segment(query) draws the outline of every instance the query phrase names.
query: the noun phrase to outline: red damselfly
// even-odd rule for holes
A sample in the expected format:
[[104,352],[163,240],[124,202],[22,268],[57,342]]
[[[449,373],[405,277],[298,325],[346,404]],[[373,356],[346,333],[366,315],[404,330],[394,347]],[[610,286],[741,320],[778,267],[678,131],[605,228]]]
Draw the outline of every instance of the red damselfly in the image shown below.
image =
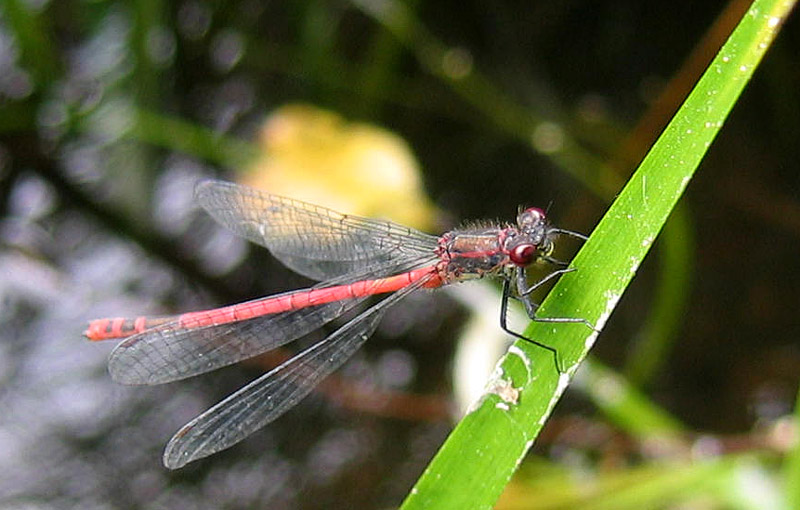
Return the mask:
[[[90,340],[125,339],[110,353],[109,370],[114,381],[127,384],[155,385],[194,376],[267,352],[312,332],[374,295],[389,294],[322,339],[207,410],[178,431],[166,447],[163,464],[173,469],[232,446],[284,413],[310,392],[319,381],[344,363],[369,337],[388,308],[416,290],[492,275],[503,280],[500,325],[506,332],[550,351],[560,371],[556,350],[511,330],[505,325],[509,298],[520,299],[532,320],[543,322],[575,322],[593,326],[582,318],[538,318],[530,293],[546,282],[573,269],[551,257],[555,237],[562,234],[585,240],[584,235],[550,226],[542,209],[528,207],[518,214],[516,224],[472,226],[451,231],[437,237],[392,222],[356,217],[239,185],[218,181],[203,181],[195,190],[200,205],[224,227],[266,248],[287,267],[322,284],[225,307],[164,318],[102,319],[91,321],[85,334]],[[530,286],[525,269],[538,260],[562,266]]]

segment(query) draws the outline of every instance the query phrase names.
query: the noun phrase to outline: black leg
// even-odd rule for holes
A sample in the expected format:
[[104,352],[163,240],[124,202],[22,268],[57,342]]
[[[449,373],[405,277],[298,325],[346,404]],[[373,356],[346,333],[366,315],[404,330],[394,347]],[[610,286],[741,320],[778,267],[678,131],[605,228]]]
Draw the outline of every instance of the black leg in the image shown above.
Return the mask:
[[567,267],[570,263],[562,261],[549,256],[544,256],[540,259],[551,264],[556,265],[563,267]]
[[519,267],[516,274],[517,280],[517,292],[520,297],[527,296],[544,284],[553,279],[554,279],[563,274],[578,270],[575,268],[567,268],[555,270],[533,284],[526,289],[527,283],[527,275],[524,267]]
[[[508,328],[507,325],[507,319],[508,301],[511,296],[510,283],[510,279],[504,279],[503,290],[501,302],[500,325],[502,330],[514,337],[533,344],[552,353],[556,370],[559,374],[563,373],[560,366],[557,349],[529,338]],[[536,320],[535,316],[532,320]],[[529,299],[525,301],[530,301]]]
[[594,331],[597,331],[592,323],[585,319],[580,318],[558,317],[538,317],[534,314],[538,308],[538,304],[534,303],[530,297],[532,292],[547,282],[563,274],[577,270],[574,268],[565,268],[554,271],[530,286],[526,290],[527,282],[527,276],[524,268],[521,267],[517,269],[517,291],[519,299],[523,302],[527,313],[530,319],[536,322],[563,323],[580,323],[584,324]]

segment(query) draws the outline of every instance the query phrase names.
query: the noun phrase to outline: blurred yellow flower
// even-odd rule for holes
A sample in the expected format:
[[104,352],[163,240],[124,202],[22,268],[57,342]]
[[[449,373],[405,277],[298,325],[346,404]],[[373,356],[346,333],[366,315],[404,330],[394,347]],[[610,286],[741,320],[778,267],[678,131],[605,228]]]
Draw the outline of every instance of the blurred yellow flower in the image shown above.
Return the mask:
[[349,122],[335,113],[309,105],[291,104],[277,109],[266,120],[259,141],[262,154],[240,179],[243,183],[275,193],[326,206],[338,211],[370,217],[385,218],[425,230],[436,223],[436,209],[425,194],[420,177],[419,166],[406,142],[398,136],[384,129],[365,123]]

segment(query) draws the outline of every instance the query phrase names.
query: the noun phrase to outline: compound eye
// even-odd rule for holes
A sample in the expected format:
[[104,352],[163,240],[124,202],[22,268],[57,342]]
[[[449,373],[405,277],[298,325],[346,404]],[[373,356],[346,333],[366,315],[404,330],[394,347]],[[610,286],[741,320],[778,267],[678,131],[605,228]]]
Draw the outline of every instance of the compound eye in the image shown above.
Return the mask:
[[511,262],[518,266],[526,266],[531,264],[534,260],[536,256],[537,250],[535,246],[531,244],[521,244],[516,246],[510,251],[509,256]]
[[518,217],[518,224],[524,228],[533,228],[544,223],[546,215],[542,209],[534,207],[531,207],[521,212]]
[[541,208],[532,207],[525,210],[524,213],[530,216],[533,220],[538,221],[542,221],[545,217],[545,213]]

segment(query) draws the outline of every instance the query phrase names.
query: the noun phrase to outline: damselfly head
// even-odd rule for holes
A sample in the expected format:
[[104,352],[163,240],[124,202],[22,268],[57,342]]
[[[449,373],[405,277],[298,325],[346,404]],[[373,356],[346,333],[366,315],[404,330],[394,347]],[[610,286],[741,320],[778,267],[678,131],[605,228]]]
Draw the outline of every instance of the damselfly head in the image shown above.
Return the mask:
[[547,232],[543,230],[542,236],[536,237],[535,239],[528,235],[524,235],[518,236],[506,245],[506,251],[510,262],[516,266],[525,267],[530,265],[543,257],[547,257],[553,252],[554,246],[552,240],[547,236]]
[[511,262],[518,266],[527,266],[534,262],[540,257],[549,255],[553,249],[550,233],[551,228],[547,221],[545,212],[541,208],[532,207],[523,210],[518,214],[517,219],[518,230],[515,236],[510,237],[505,247]]

